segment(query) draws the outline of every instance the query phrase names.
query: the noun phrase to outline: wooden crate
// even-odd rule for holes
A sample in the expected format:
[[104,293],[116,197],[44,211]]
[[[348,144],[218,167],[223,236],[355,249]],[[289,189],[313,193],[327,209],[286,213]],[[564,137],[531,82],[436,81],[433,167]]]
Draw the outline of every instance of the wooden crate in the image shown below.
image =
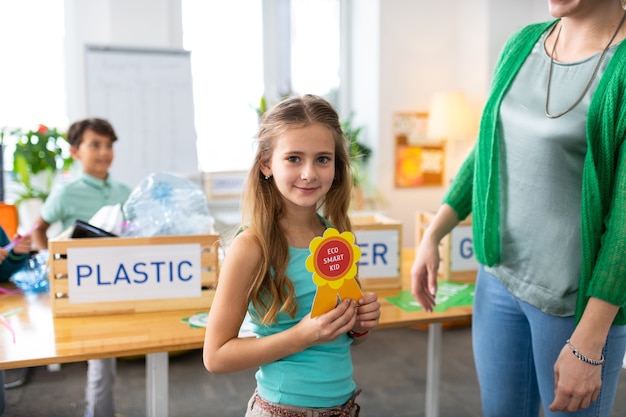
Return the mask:
[[[478,263],[474,257],[472,231],[472,222],[471,216],[458,224],[453,231],[442,239],[439,246],[440,260],[438,275],[440,279],[453,281],[474,283],[478,267]],[[416,220],[416,247],[422,238],[424,232],[434,217],[434,213],[430,212],[418,212]]]
[[[167,236],[120,238],[94,238],[55,240],[49,240],[50,291],[52,311],[55,317],[60,317],[149,312],[153,311],[198,309],[200,311],[207,311],[212,303],[218,278],[219,268],[219,259],[218,255],[219,235],[186,235],[184,236]],[[70,303],[69,296],[68,263],[67,254],[69,248],[86,248],[125,247],[131,252],[134,246],[159,245],[180,245],[183,244],[200,244],[201,292],[199,297],[121,301],[108,302]]]
[[378,214],[350,215],[352,226],[356,239],[356,244],[362,249],[362,255],[359,264],[359,280],[365,290],[390,289],[402,288],[401,267],[402,223]]

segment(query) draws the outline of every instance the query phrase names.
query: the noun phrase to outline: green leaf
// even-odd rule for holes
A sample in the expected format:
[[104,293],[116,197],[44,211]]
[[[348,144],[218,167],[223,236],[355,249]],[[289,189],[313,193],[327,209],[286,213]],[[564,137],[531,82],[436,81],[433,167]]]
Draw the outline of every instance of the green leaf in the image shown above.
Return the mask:
[[22,183],[27,190],[31,190],[30,177],[30,172],[27,160],[23,153],[16,153],[14,157],[14,163],[13,172],[17,175],[17,179]]
[[[11,130],[4,126],[0,131],[0,140],[4,141],[6,135],[15,138],[16,144],[13,156],[14,162],[13,170],[16,182],[20,188],[19,197],[16,204],[28,198],[47,198],[51,189],[54,178],[60,169],[65,170],[69,169],[73,163],[69,150],[66,133],[59,132],[56,128],[48,128],[44,130],[30,130],[26,132],[19,128]],[[35,189],[32,184],[32,175],[45,174],[45,185],[43,190]]]

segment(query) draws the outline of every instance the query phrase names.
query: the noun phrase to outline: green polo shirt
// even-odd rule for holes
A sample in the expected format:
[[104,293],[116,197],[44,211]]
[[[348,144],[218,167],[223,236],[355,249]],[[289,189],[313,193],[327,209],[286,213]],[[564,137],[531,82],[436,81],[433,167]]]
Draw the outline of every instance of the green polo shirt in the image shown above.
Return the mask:
[[64,230],[73,225],[77,219],[88,221],[101,207],[124,203],[130,194],[131,190],[128,186],[120,182],[112,180],[109,175],[105,181],[82,172],[77,178],[53,191],[46,200],[41,208],[40,213],[43,220],[50,224],[60,221]]

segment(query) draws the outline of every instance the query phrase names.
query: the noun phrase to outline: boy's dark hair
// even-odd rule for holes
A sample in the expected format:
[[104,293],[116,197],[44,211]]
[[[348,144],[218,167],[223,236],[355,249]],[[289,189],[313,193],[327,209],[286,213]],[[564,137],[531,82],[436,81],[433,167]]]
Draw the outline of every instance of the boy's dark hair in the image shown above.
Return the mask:
[[82,141],[84,132],[89,129],[100,135],[108,136],[114,143],[117,139],[116,134],[111,124],[106,120],[98,118],[87,118],[74,122],[69,128],[67,134],[67,139],[70,145],[77,148]]

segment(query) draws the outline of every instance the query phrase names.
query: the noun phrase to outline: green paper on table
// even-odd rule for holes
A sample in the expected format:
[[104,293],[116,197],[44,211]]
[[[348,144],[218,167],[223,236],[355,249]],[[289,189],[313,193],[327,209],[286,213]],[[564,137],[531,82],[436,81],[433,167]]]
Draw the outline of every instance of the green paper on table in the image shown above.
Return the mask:
[[[198,312],[191,316],[182,318],[181,321],[188,324],[190,328],[206,328],[209,312]],[[242,324],[239,331],[239,337],[254,337],[255,335],[252,329],[252,325],[251,320],[249,314],[246,315]]]
[[207,326],[208,312],[198,312],[190,317],[186,317],[182,319],[183,322],[188,323],[191,328],[203,328]]
[[[447,281],[438,281],[438,287],[435,301],[436,305],[433,309],[434,312],[443,312],[452,307],[465,306],[471,306],[473,303],[475,285],[470,283],[463,283]],[[423,310],[409,290],[403,290],[397,296],[387,297],[388,301],[405,311],[410,312]]]

